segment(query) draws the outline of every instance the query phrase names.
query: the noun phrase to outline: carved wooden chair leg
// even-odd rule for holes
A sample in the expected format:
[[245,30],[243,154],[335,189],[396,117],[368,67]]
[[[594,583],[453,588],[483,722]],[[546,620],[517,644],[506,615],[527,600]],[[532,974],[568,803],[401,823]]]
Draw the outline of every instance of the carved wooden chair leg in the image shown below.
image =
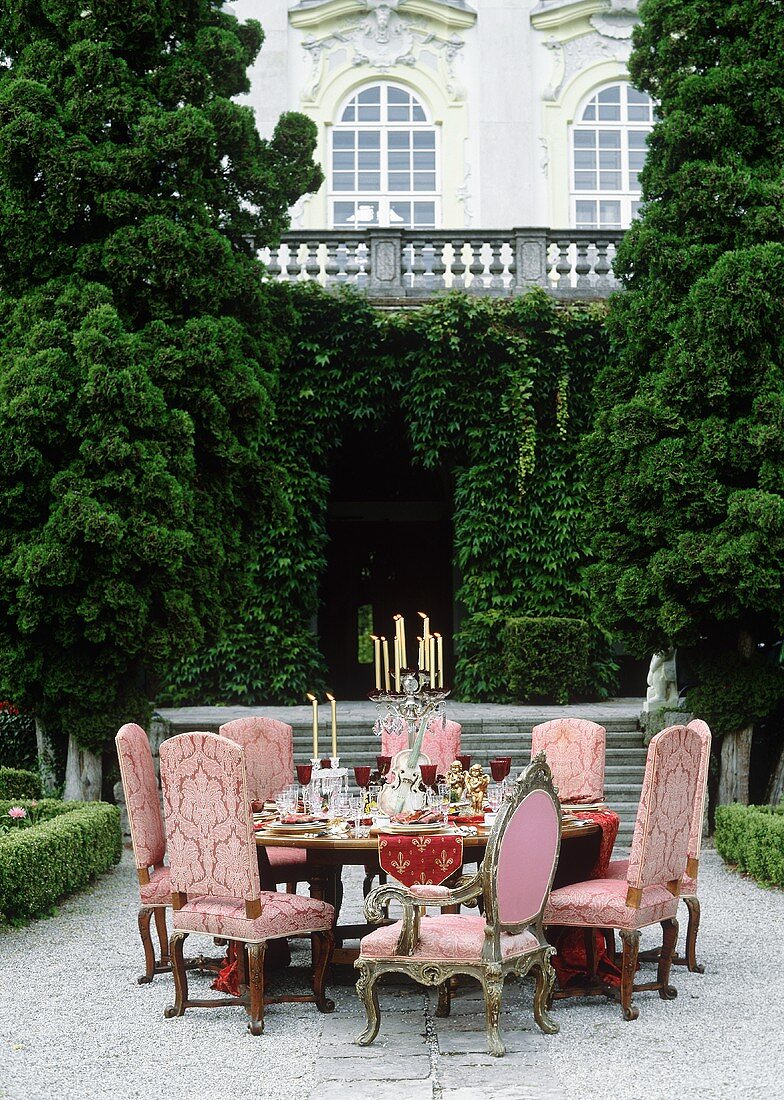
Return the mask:
[[[501,1038],[499,1027],[499,1022],[502,1004],[503,988],[503,978],[498,967],[493,966],[488,968],[483,977],[482,984],[485,1003],[486,1030],[487,1034],[488,1050],[492,1056],[501,1057],[505,1055],[505,1047]],[[497,968],[499,973],[493,973]]]
[[596,948],[596,932],[594,928],[583,928],[583,936],[586,956],[587,970],[591,985],[596,985],[598,960]]
[[170,937],[170,953],[175,989],[175,1004],[167,1007],[164,1011],[164,1017],[170,1018],[184,1015],[185,1008],[188,1000],[188,982],[186,969],[184,964],[183,945],[188,933],[174,931]]
[[673,955],[677,941],[679,928],[677,919],[673,918],[661,922],[663,935],[662,946],[659,958],[657,974],[657,982],[659,986],[659,994],[662,999],[674,999],[677,995],[677,991],[673,986],[669,985],[670,971]]
[[620,995],[623,1015],[625,1020],[632,1020],[637,1018],[639,1014],[638,1008],[632,1004],[632,997],[639,952],[640,934],[639,930],[632,930],[620,929],[620,935],[623,946],[622,968]]
[[311,933],[312,969],[312,988],[316,1005],[319,1011],[326,1013],[334,1011],[335,1006],[334,1001],[324,996],[324,985],[327,972],[331,962],[334,946],[334,935],[331,930]]
[[449,1017],[451,1010],[451,983],[449,978],[437,987],[438,999],[435,1015],[439,1018],[444,1018]]
[[249,1002],[247,1008],[250,1019],[248,1025],[248,1030],[254,1035],[260,1035],[264,1028],[264,956],[266,948],[266,942],[247,944],[237,942],[238,960],[245,957],[247,950],[248,970]]
[[156,931],[160,946],[160,967],[169,967],[170,963],[169,950],[169,940],[165,908],[164,906],[156,906],[154,910],[154,918],[156,927]]
[[614,929],[604,929],[603,931],[605,943],[605,948],[612,962],[615,964],[617,959],[617,950]]
[[138,984],[146,984],[152,981],[156,966],[154,946],[150,934],[150,923],[154,911],[154,907],[145,906],[140,908],[138,912],[138,925],[145,956],[145,973],[137,979]]
[[685,961],[689,971],[702,974],[705,970],[704,965],[696,962],[696,944],[701,914],[699,899],[695,896],[685,896],[684,900],[689,914],[686,938],[685,952]]
[[378,978],[377,972],[366,963],[362,962],[359,966],[359,977],[356,983],[357,994],[365,1010],[367,1022],[365,1030],[356,1040],[359,1045],[370,1045],[378,1034],[380,1023],[380,1012],[376,985]]
[[234,941],[234,947],[236,954],[238,988],[241,996],[248,990],[249,982],[248,956],[246,946],[242,941]]
[[533,1006],[535,1020],[540,1029],[546,1034],[555,1034],[559,1032],[560,1026],[549,1014],[547,1010],[550,1006],[556,975],[549,956],[544,963],[535,967],[535,988]]

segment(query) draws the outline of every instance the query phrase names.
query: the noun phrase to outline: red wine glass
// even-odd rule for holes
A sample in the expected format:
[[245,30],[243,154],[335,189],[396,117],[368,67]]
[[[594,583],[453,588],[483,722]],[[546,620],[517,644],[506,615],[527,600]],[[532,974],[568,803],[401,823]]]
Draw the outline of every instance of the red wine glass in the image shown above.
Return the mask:
[[382,779],[388,774],[391,766],[391,756],[381,755],[377,755],[376,760],[377,768],[379,773],[379,777]]
[[464,772],[468,771],[471,765],[472,756],[468,754],[460,754],[456,758],[459,762]]
[[507,774],[505,761],[502,759],[492,759],[489,763],[492,779],[497,783],[501,783]]
[[372,768],[368,765],[354,767],[354,774],[356,782],[359,788],[364,789],[368,787],[370,782]]
[[299,782],[303,787],[308,785],[311,781],[312,777],[312,764],[308,763],[309,764],[297,764],[296,767],[297,778]]

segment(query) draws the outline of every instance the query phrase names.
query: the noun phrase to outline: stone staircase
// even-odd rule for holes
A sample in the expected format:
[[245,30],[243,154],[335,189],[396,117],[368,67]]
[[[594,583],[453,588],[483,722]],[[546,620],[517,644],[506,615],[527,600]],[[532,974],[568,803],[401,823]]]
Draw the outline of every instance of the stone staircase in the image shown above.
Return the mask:
[[[560,707],[531,707],[482,704],[449,704],[449,717],[462,725],[461,744],[463,750],[484,766],[495,755],[512,755],[513,775],[530,761],[531,729],[535,724],[560,716],[588,718],[605,726],[607,733],[605,791],[608,804],[619,813],[621,820],[617,848],[627,848],[631,839],[645,765],[646,751],[638,721],[642,700],[626,699],[579,706]],[[312,756],[312,712],[308,706],[291,707],[218,707],[163,709],[157,712],[167,728],[164,735],[192,730],[217,731],[220,725],[236,718],[257,715],[276,717],[291,724],[294,729],[294,761],[305,762]],[[380,751],[380,741],[372,732],[376,712],[373,703],[361,701],[338,704],[338,747],[341,763],[349,767],[364,764],[375,765],[375,757]],[[321,707],[320,714],[319,755],[328,755],[331,743],[327,707]]]

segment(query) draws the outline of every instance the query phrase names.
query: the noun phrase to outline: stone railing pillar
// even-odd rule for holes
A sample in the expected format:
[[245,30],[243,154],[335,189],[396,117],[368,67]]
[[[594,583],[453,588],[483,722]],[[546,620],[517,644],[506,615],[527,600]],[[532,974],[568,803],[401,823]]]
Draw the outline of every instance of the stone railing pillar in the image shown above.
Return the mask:
[[543,228],[515,228],[513,232],[515,263],[515,287],[519,290],[524,290],[532,286],[547,286],[547,230]]
[[369,243],[369,277],[368,292],[373,296],[404,297],[405,293],[402,277],[402,258],[403,236],[402,231],[391,229],[369,229],[368,233]]

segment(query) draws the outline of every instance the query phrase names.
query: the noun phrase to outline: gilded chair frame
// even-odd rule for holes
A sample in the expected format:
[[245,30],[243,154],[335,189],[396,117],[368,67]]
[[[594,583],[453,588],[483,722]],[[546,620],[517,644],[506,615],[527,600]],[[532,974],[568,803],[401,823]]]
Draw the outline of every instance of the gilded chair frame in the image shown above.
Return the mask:
[[[543,915],[558,860],[560,845],[561,811],[544,753],[540,753],[515,783],[503,802],[488,843],[484,859],[476,873],[465,877],[453,890],[445,887],[422,888],[415,894],[398,884],[384,884],[374,889],[365,900],[365,913],[369,922],[378,923],[385,919],[391,902],[399,903],[403,910],[400,934],[392,958],[374,958],[360,955],[354,964],[360,973],[355,987],[367,1015],[366,1029],[356,1041],[361,1045],[370,1045],[378,1033],[380,1022],[377,982],[385,973],[403,972],[420,984],[438,988],[437,1017],[448,1017],[451,1006],[450,979],[458,975],[468,975],[480,982],[484,997],[488,1048],[491,1055],[504,1056],[505,1050],[499,1029],[504,980],[511,974],[521,978],[533,971],[535,975],[534,1017],[542,1032],[554,1035],[560,1027],[549,1015],[548,1008],[555,980],[551,959],[556,950],[544,939]],[[547,885],[540,908],[530,919],[515,923],[502,922],[499,917],[496,884],[501,843],[508,824],[524,799],[535,791],[544,791],[553,802],[558,824],[558,839]],[[476,902],[480,897],[484,902],[485,936],[480,959],[476,962],[461,960],[418,960],[411,958],[418,942],[422,910],[428,907],[458,907]],[[532,931],[539,946],[524,954],[502,957],[501,933],[517,934]]]

